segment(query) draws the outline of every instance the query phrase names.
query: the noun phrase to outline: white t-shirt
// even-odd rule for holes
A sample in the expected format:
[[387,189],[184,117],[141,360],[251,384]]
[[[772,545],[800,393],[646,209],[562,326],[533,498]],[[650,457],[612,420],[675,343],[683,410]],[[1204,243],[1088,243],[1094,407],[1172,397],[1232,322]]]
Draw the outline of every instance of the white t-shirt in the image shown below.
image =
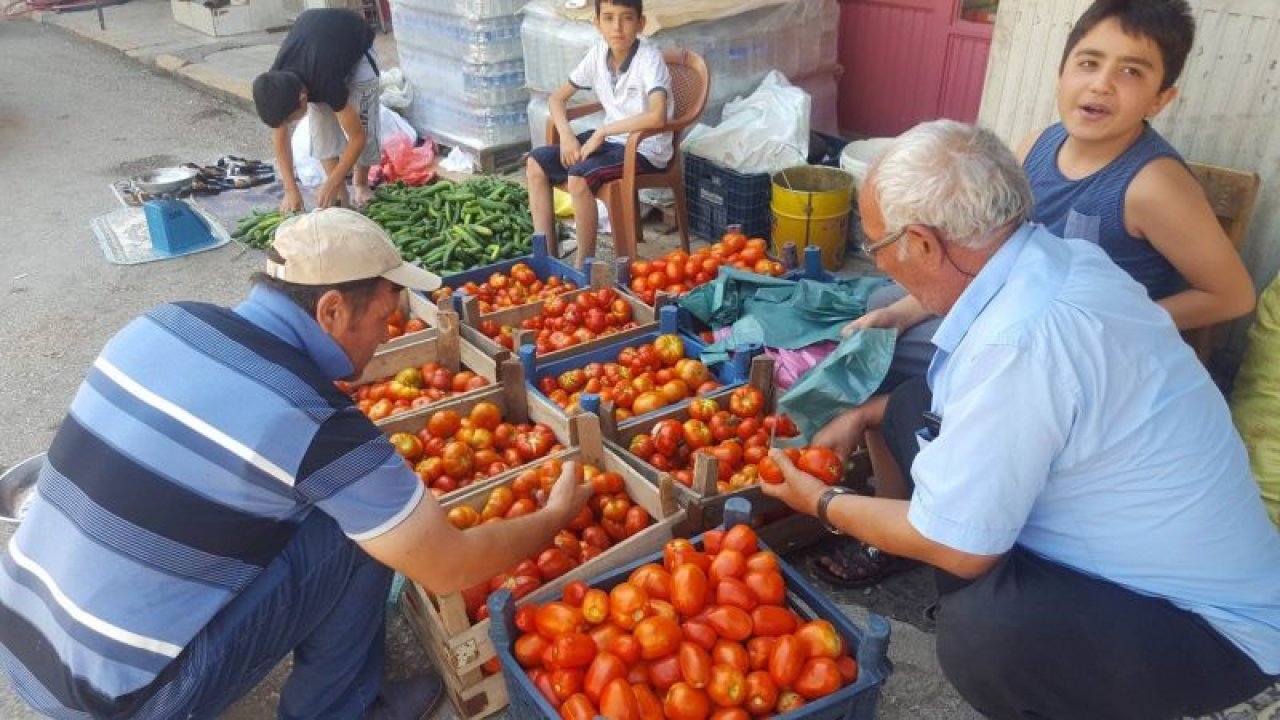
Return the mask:
[[[646,38],[638,38],[631,55],[622,65],[615,76],[609,65],[609,48],[605,40],[598,41],[569,76],[569,82],[579,89],[594,91],[604,110],[606,125],[644,113],[650,92],[663,91],[667,93],[667,118],[674,117],[674,100],[670,73],[661,51]],[[672,158],[672,136],[669,132],[645,138],[639,145],[639,152],[658,168],[665,168]],[[608,136],[609,141],[625,144],[628,139],[626,134]]]

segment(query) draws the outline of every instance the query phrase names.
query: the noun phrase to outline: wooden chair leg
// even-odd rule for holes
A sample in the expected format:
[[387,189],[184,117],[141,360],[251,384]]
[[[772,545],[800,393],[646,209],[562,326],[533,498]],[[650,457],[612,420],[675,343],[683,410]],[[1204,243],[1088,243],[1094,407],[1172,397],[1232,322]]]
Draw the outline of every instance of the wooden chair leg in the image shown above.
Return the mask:
[[686,253],[690,252],[689,224],[683,175],[681,174],[677,178],[672,187],[676,209],[676,221],[680,236],[681,249]]

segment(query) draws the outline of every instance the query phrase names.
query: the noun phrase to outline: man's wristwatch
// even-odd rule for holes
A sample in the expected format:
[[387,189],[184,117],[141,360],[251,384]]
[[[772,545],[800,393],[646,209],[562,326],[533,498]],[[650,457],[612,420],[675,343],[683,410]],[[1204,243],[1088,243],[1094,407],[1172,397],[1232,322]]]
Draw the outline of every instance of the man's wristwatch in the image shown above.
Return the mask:
[[848,488],[840,486],[832,486],[823,492],[818,501],[816,516],[827,530],[833,534],[839,534],[842,532],[830,522],[828,516],[828,507],[831,501],[836,497],[840,495],[851,494],[856,494]]

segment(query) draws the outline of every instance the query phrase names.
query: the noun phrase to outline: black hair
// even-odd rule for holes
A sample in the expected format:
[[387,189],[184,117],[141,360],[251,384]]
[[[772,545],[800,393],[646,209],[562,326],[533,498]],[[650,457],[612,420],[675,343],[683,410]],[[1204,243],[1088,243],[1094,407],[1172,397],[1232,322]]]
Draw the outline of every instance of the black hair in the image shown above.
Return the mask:
[[1123,31],[1130,36],[1150,38],[1156,45],[1162,56],[1164,71],[1161,86],[1162,91],[1174,85],[1183,69],[1194,39],[1195,23],[1186,0],[1096,0],[1076,22],[1069,34],[1059,67],[1059,75],[1063,70],[1070,54],[1086,34],[1103,21],[1113,18],[1119,22]]
[[600,16],[602,5],[607,2],[608,4],[634,9],[639,16],[643,16],[643,0],[595,0],[595,12],[597,19]]
[[363,314],[372,301],[380,283],[385,278],[377,277],[325,285],[305,285],[288,282],[274,277],[264,272],[255,272],[250,280],[255,285],[262,285],[281,293],[310,316],[314,318],[320,298],[329,291],[336,291],[342,294],[356,315]]
[[304,86],[299,76],[292,71],[270,71],[261,74],[254,80],[252,89],[255,106],[260,119],[269,127],[278,128],[300,107],[299,96]]

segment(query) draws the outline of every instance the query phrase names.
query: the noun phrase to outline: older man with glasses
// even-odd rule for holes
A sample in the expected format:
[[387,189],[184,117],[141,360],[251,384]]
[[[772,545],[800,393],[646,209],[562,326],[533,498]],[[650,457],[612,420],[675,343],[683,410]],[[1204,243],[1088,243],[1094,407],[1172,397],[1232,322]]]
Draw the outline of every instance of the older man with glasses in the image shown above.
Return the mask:
[[1164,311],[1093,243],[1062,239],[1025,220],[1032,201],[1028,184],[1012,153],[989,131],[940,120],[903,134],[872,167],[858,200],[875,264],[942,319],[933,341],[937,349],[926,379],[895,388],[884,410],[884,437],[912,489],[909,500],[861,497],[802,473],[775,451],[786,481],[763,488],[798,510],[816,515],[831,529],[938,568],[938,657],[945,673],[970,704],[990,718],[1163,718],[1204,715],[1247,700],[1276,682],[1280,665],[1280,537],[1267,518],[1224,399]]

